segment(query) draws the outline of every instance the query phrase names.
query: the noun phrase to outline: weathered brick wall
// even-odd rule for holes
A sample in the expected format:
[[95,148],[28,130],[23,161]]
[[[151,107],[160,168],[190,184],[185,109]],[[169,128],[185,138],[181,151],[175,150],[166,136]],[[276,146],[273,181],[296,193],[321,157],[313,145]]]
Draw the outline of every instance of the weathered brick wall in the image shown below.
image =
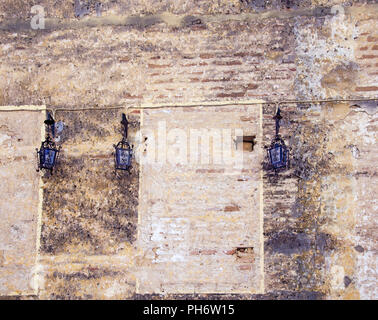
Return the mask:
[[[324,13],[318,16],[307,17],[293,10],[292,17],[280,17],[280,12],[261,20],[258,16],[238,16],[230,18],[226,16],[217,16],[194,25],[172,24],[164,21],[142,26],[136,22],[125,25],[116,21],[114,26],[91,28],[84,23],[76,27],[68,21],[63,30],[59,30],[59,25],[47,31],[31,31],[27,24],[16,33],[7,27],[1,37],[2,64],[0,71],[4,76],[0,83],[0,104],[47,103],[51,105],[63,105],[76,106],[78,101],[83,105],[138,104],[144,102],[176,102],[218,100],[241,100],[251,98],[277,99],[343,97],[374,97],[377,92],[377,83],[374,75],[377,59],[374,54],[376,39],[376,5],[346,8],[342,16],[335,16]],[[5,75],[15,77],[18,81],[7,81]],[[367,47],[366,55],[359,50]]]
[[[205,15],[220,14],[260,13],[269,10],[314,9],[317,11],[327,11],[332,5],[345,5],[345,6],[365,4],[373,4],[376,0],[354,0],[350,1],[340,0],[270,0],[266,1],[262,0],[199,0],[195,1],[185,0],[119,0],[115,1],[109,0],[96,1],[92,0],[81,0],[81,4],[89,4],[89,16],[94,16],[97,14],[95,8],[95,2],[101,2],[102,6],[101,14],[104,16],[129,14],[148,15],[166,12],[177,14]],[[42,5],[52,18],[75,18],[74,4],[76,0],[70,0],[58,3],[47,0],[36,1],[20,0],[4,0],[0,5],[0,17],[4,20],[8,18],[19,18],[32,17],[30,11],[30,7],[34,5]]]
[[[37,33],[36,38],[6,40],[9,48],[4,50],[4,63],[1,67],[1,74],[18,74],[18,81],[10,83],[2,82],[3,100],[19,104],[26,100],[34,102],[46,100],[52,105],[76,106],[78,100],[83,105],[138,104],[142,102],[178,102],[216,100],[237,100],[267,97],[269,92],[273,94],[270,98],[294,98],[293,85],[295,74],[293,34],[285,21],[273,19],[249,23],[239,22],[230,22],[226,28],[223,24],[216,23],[200,28],[184,28],[178,32],[174,32],[161,25],[154,26],[142,31],[111,27],[88,29],[81,31],[59,31],[43,36]],[[18,49],[15,56],[9,54],[14,40]],[[29,65],[30,70],[25,69],[19,64],[18,59]],[[14,94],[21,91],[23,95]],[[54,48],[50,50],[52,43]]]
[[[263,209],[262,192],[261,165],[262,156],[261,105],[257,104],[252,106],[238,106],[214,107],[207,110],[205,105],[194,108],[173,108],[161,110],[147,110],[143,112],[142,134],[146,130],[146,153],[156,154],[156,161],[143,161],[141,167],[141,175],[138,246],[142,253],[138,268],[138,282],[137,293],[264,293],[262,218]],[[254,135],[256,144],[253,149],[243,151],[242,143],[234,143],[239,133],[239,137]]]
[[[63,125],[63,129],[57,137],[62,148],[57,169],[51,177],[49,173],[44,174],[44,191],[41,242],[41,255],[40,290],[43,298],[121,298],[134,291],[135,281],[130,273],[134,249],[133,245],[136,239],[136,231],[138,200],[138,164],[134,162],[131,174],[114,171],[114,146],[122,139],[121,112],[116,110],[112,111],[105,110],[96,112],[86,111],[73,113],[67,112],[57,112],[56,115]],[[129,137],[132,143],[139,126],[138,118],[130,117]],[[115,287],[115,282],[119,283],[119,288]]]
[[[51,1],[38,2],[46,7],[46,30],[30,30],[30,1],[3,1],[0,5],[0,105],[45,104],[51,108],[103,107],[226,101],[233,102],[254,99],[267,101],[340,98],[376,98],[378,90],[377,65],[377,6],[374,1],[154,1],[103,1],[105,9],[101,18],[96,18],[93,8],[89,17],[74,19],[73,0],[53,5]],[[376,220],[374,150],[377,101],[368,105],[358,102],[361,108],[350,108],[355,103],[337,104],[312,103],[284,104],[282,133],[291,149],[292,168],[277,177],[264,170],[264,245],[265,295],[233,295],[242,298],[375,298],[376,243],[372,221]],[[58,112],[56,118],[66,123],[60,141],[63,148],[60,168],[54,176],[45,180],[40,272],[40,298],[152,298],[161,296],[143,296],[135,293],[136,280],[134,258],[139,256],[135,241],[137,230],[137,167],[133,172],[129,191],[112,176],[111,146],[119,139],[120,113],[111,110],[86,112]],[[265,104],[263,110],[263,145],[269,144],[274,130],[272,117],[276,104]],[[330,6],[344,3],[344,14],[334,16]]]

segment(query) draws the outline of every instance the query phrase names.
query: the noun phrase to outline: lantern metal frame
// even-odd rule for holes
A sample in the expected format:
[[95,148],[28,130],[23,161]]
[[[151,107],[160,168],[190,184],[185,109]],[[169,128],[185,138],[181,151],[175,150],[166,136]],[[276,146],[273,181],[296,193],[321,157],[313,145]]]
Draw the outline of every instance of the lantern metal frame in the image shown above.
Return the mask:
[[[60,151],[60,147],[57,147],[53,139],[55,135],[55,121],[52,116],[48,112],[47,118],[44,122],[47,127],[47,133],[45,141],[42,142],[40,149],[36,149],[38,161],[38,167],[37,172],[43,169],[52,172],[57,163],[59,156]],[[51,136],[49,135],[51,130]]]
[[276,133],[274,138],[271,144],[268,149],[268,157],[270,164],[271,168],[277,172],[278,171],[288,169],[290,165],[289,156],[289,150],[279,133],[280,125],[280,121],[282,117],[280,113],[280,108],[278,108],[276,114],[273,118],[275,119],[276,125]]
[[122,140],[117,143],[117,145],[113,145],[115,149],[114,155],[115,167],[116,171],[119,170],[128,171],[130,174],[130,171],[132,167],[132,163],[133,151],[132,147],[127,140],[128,130],[128,121],[125,114],[123,112],[122,116],[122,120],[121,123],[124,127]]

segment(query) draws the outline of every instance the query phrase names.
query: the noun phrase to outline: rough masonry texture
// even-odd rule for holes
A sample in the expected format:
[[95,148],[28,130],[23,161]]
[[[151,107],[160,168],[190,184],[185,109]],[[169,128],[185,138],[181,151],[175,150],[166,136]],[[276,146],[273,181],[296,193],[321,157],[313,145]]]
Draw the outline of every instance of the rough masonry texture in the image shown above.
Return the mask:
[[42,139],[42,126],[44,115],[43,109],[41,110],[9,112],[9,108],[1,108],[0,121],[1,132],[0,137],[0,143],[1,156],[0,160],[1,184],[0,218],[2,222],[0,229],[0,295],[33,295],[37,292],[36,277],[36,266],[39,242],[39,220],[40,210],[39,176],[36,171],[35,147],[39,145]]
[[[141,175],[139,218],[139,246],[143,251],[143,259],[140,263],[138,293],[263,293],[262,198],[261,153],[261,105],[249,106],[217,107],[210,109],[204,107],[143,111],[142,132],[146,146],[146,157],[156,157],[158,161],[149,162],[148,159],[142,162]],[[242,145],[236,143],[238,128],[243,135],[255,135],[257,147],[245,152]],[[187,125],[181,130],[183,122]]]
[[[376,177],[377,146],[378,50],[378,4],[374,1],[313,0],[299,1],[225,1],[101,1],[101,9],[92,1],[80,1],[89,6],[85,14],[75,15],[74,1],[20,1],[3,0],[0,5],[0,105],[24,111],[0,111],[1,189],[0,296],[39,299],[188,299],[378,299]],[[147,166],[135,161],[130,175],[114,174],[113,145],[121,139],[121,113],[126,112],[130,122],[130,139],[139,158],[150,143],[138,130],[157,129],[156,120],[165,120],[168,126],[186,131],[190,128],[224,126],[232,119],[234,128],[242,128],[246,135],[257,136],[253,151],[245,151],[248,171],[230,180],[220,168],[179,168]],[[39,147],[45,111],[26,110],[29,105],[45,105],[61,124],[57,139],[62,151],[57,169],[52,176],[35,172],[35,148]],[[279,100],[283,117],[281,133],[290,149],[291,160],[290,169],[276,175],[268,169],[265,148],[274,136],[274,114]],[[192,276],[200,269],[197,260],[210,266],[221,260],[233,285],[228,287],[210,271],[203,280]],[[33,30],[30,25],[33,4],[43,5],[46,19],[44,30]],[[182,262],[187,271],[175,283],[175,260],[181,252],[188,252]],[[194,231],[199,246],[175,238],[175,233],[188,240],[188,229]],[[154,275],[165,262],[171,274],[162,281]],[[233,243],[239,225],[240,235],[252,239],[247,245]],[[192,224],[172,222],[166,214],[177,221],[190,218]],[[255,213],[261,211],[261,224],[255,224]],[[201,118],[199,110],[216,113]],[[210,222],[219,218],[219,228]],[[241,227],[249,224],[252,228],[247,232]],[[206,108],[207,104],[219,104],[216,108]],[[200,228],[210,226],[208,234]]]

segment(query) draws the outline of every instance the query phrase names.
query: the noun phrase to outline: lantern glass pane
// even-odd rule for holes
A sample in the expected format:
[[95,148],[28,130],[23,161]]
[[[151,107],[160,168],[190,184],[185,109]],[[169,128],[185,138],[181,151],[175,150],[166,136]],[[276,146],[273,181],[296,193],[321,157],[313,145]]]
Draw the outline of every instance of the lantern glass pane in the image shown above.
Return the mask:
[[131,162],[131,159],[130,150],[121,148],[117,148],[116,152],[117,166],[122,167],[126,167],[130,166]]
[[49,149],[47,148],[43,150],[43,165],[44,167],[49,169],[53,168],[53,167],[55,163],[56,154],[56,150],[52,149]]
[[272,165],[278,165],[282,160],[282,148],[281,146],[277,146],[271,149],[270,150],[270,156]]

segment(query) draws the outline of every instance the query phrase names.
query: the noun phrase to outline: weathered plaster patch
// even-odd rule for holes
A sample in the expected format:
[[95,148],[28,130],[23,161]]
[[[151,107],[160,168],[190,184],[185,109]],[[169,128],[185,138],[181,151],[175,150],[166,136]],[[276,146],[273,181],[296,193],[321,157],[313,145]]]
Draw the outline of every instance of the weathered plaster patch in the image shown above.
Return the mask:
[[45,106],[21,106],[19,107],[0,107],[0,138],[2,142],[0,146],[0,174],[2,182],[0,196],[0,215],[1,219],[0,230],[0,295],[32,295],[38,293],[34,280],[36,272],[36,263],[38,252],[38,232],[39,176],[36,170],[36,163],[35,148],[40,146],[41,138],[41,129],[43,125]]
[[357,29],[351,17],[344,13],[331,17],[327,17],[323,19],[315,21],[304,21],[297,18],[294,30],[296,37],[297,66],[298,70],[297,83],[298,98],[324,98],[335,93],[342,96],[341,92],[335,89],[330,91],[329,85],[334,83],[337,79],[333,69],[340,70],[341,84],[337,83],[333,84],[338,86],[342,85],[347,86],[353,80],[353,76],[351,76],[342,71],[345,65],[354,65],[354,39],[357,35]]
[[[159,121],[166,121],[167,132],[186,122],[184,133],[189,134],[189,129],[232,129],[239,128],[239,118],[248,114],[251,120],[244,124],[243,129],[247,135],[255,134],[258,143],[252,152],[243,152],[245,159],[243,170],[249,179],[240,181],[239,177],[243,172],[234,167],[232,163],[214,164],[200,163],[175,165],[167,162],[142,163],[141,200],[139,211],[139,223],[138,246],[141,249],[137,273],[137,293],[159,293],[163,294],[182,293],[259,293],[264,291],[262,278],[263,266],[262,228],[260,216],[262,208],[259,164],[261,141],[261,116],[258,105],[253,106],[240,106],[214,107],[210,109],[199,107],[188,109],[177,107],[168,110],[143,110],[143,130],[147,130],[148,143],[160,130],[158,126]],[[214,144],[214,151],[200,151],[202,157],[209,152],[213,156],[220,152],[219,146]],[[228,192],[228,190],[238,190],[238,194]],[[166,139],[160,136],[158,144]],[[161,151],[164,147],[160,145],[157,150]]]

